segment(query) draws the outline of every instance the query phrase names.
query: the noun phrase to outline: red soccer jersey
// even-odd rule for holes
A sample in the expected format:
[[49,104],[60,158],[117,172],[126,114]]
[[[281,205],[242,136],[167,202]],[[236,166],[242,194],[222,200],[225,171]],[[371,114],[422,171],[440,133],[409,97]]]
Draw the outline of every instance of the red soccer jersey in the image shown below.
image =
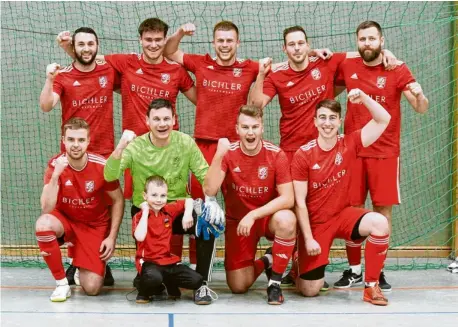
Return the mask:
[[309,64],[305,70],[298,72],[291,69],[288,62],[279,65],[273,69],[264,82],[263,93],[271,98],[278,94],[281,111],[282,115],[280,121],[280,147],[286,151],[296,151],[300,146],[317,137],[318,133],[314,124],[314,120],[316,105],[321,101],[325,99],[334,99],[334,80],[339,65],[346,58],[346,53],[335,53],[330,60],[323,60],[317,57],[309,57]]
[[308,182],[308,191],[306,201],[310,222],[314,225],[325,223],[349,205],[349,191],[351,175],[351,168],[356,156],[357,150],[362,147],[360,129],[351,134],[346,136],[342,135],[338,135],[337,143],[331,150],[325,151],[320,148],[317,143],[317,139],[311,141],[301,147],[295,154],[291,167],[292,180]]
[[[394,70],[387,71],[382,64],[370,67],[364,64],[361,57],[345,59],[340,67],[336,84],[345,84],[348,91],[352,89],[359,88],[380,104],[388,111],[391,116],[390,122],[387,128],[379,139],[369,147],[361,149],[357,156],[366,157],[387,158],[400,156],[400,143],[401,113],[400,104],[402,92],[407,89],[406,85],[416,81],[409,69],[404,63],[400,62]],[[364,127],[372,118],[371,114],[363,104],[354,104],[348,101],[347,104],[347,112],[344,125],[345,134],[349,134],[356,130]]]
[[194,137],[199,139],[214,140],[221,138],[229,138],[232,142],[238,139],[235,128],[239,108],[243,105],[247,104],[248,95],[252,84],[256,79],[259,70],[258,63],[250,60],[245,60],[237,59],[233,65],[229,66],[221,66],[216,62],[216,58],[212,58],[208,55],[197,55],[185,54],[183,59],[185,68],[195,74],[198,99],[196,110]]
[[[149,128],[146,124],[146,116],[147,110],[151,102],[156,99],[161,98],[171,101],[174,110],[176,111],[176,101],[179,91],[184,92],[188,91],[194,84],[193,80],[182,66],[175,62],[165,59],[160,64],[149,64],[143,60],[143,54],[115,54],[113,55],[104,55],[107,61],[121,76],[122,110],[122,126],[123,130],[128,129],[133,131],[138,135],[142,135],[149,132]],[[174,129],[178,130],[179,126],[177,117]]]
[[[69,219],[73,221],[85,223],[91,226],[107,225],[110,219],[105,194],[108,191],[115,191],[119,186],[119,181],[109,182],[105,182],[103,172],[106,160],[97,154],[87,153],[88,160],[86,166],[80,170],[76,170],[69,165],[63,171],[58,180],[59,188],[57,203],[55,208],[61,212]],[[44,177],[44,184],[48,184],[53,173],[57,158],[66,155],[64,154],[55,155],[49,162]]]
[[[169,265],[182,261],[179,257],[171,253],[171,248],[170,243],[172,235],[172,224],[174,219],[179,215],[184,213],[185,205],[185,200],[178,200],[178,201],[167,204],[159,213],[157,217],[151,209],[149,213],[146,239],[142,242],[137,242],[136,262],[141,264],[145,261],[150,262],[160,265]],[[134,234],[143,213],[140,211],[133,217],[132,224],[132,233]]]
[[223,184],[222,190],[225,201],[226,214],[230,219],[241,220],[247,213],[264,205],[278,196],[276,189],[276,185],[292,182],[289,161],[285,153],[278,147],[267,141],[263,141],[263,146],[261,150],[257,155],[251,156],[244,154],[240,147],[240,141],[231,144],[230,149],[223,158],[221,168],[226,174]]
[[[72,64],[60,70],[53,84],[53,91],[60,96],[62,111],[62,125],[69,119],[73,117],[79,117],[84,119],[89,125],[91,129],[91,140],[88,151],[97,153],[103,155],[110,155],[114,149],[113,103],[113,89],[115,84],[119,83],[116,73],[112,67],[105,62],[96,60],[96,68],[90,72],[81,72]],[[65,151],[65,146],[61,144],[61,151]]]

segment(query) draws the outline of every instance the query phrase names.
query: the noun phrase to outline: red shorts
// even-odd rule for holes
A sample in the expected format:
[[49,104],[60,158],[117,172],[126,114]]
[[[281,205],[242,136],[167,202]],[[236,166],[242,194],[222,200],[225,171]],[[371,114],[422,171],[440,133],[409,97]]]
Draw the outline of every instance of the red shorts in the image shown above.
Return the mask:
[[237,235],[237,227],[240,221],[239,220],[229,219],[226,220],[225,240],[225,267],[226,271],[238,270],[247,267],[252,266],[256,255],[257,247],[260,238],[264,236],[269,240],[273,240],[276,236],[270,232],[269,227],[270,217],[271,216],[256,220],[250,231],[250,235],[247,237]]
[[127,199],[131,199],[133,194],[133,182],[132,177],[130,171],[130,169],[126,169],[124,173],[124,198]]
[[75,222],[69,219],[55,208],[50,214],[56,217],[62,224],[64,228],[64,232],[63,241],[74,244],[70,248],[72,249],[73,265],[77,267],[89,270],[103,277],[105,274],[105,268],[106,262],[101,260],[99,251],[101,243],[109,234],[110,228],[110,224],[101,226],[92,227],[80,222]]
[[386,206],[397,205],[401,203],[400,194],[400,166],[399,157],[389,158],[366,158],[358,157],[352,169],[352,180],[350,192],[351,192],[350,201],[352,205],[364,205],[367,195],[368,190],[369,190],[373,206]]
[[327,223],[314,226],[312,224],[312,235],[321,247],[321,253],[316,256],[309,256],[306,251],[304,238],[301,232],[299,235],[298,239],[299,269],[299,274],[301,275],[329,263],[328,257],[333,240],[337,238],[347,240],[351,240],[355,243],[361,243],[365,240],[362,238],[355,240],[351,239],[352,232],[355,225],[360,218],[370,211],[362,208],[347,207],[338,215],[330,219]]
[[[212,140],[196,139],[195,141],[197,145],[203,154],[204,157],[208,164],[210,165],[213,158],[215,154],[217,149],[218,141]],[[188,191],[191,195],[193,199],[199,198],[204,199],[204,195],[202,187],[200,183],[192,173],[192,175],[188,184]]]

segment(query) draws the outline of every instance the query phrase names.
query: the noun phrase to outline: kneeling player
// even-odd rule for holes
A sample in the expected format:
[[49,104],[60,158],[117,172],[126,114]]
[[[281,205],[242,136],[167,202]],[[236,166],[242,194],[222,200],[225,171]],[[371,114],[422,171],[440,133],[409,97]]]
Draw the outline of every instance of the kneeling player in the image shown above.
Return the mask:
[[[265,268],[269,278],[271,268],[271,274],[267,291],[269,304],[281,304],[284,300],[280,286],[281,278],[293,251],[296,233],[296,217],[290,209],[294,204],[294,195],[288,160],[284,152],[276,146],[262,139],[263,129],[262,110],[254,106],[247,106],[240,107],[236,128],[240,141],[230,144],[227,139],[220,139],[217,150],[204,182],[204,193],[215,196],[221,185],[225,201],[226,215],[225,254],[225,264],[227,283],[233,293],[245,293]],[[262,235],[274,241],[272,252],[255,261],[257,244]]]
[[[87,295],[98,295],[103,285],[105,273],[106,262],[112,255],[115,248],[116,240],[124,209],[124,201],[118,181],[106,182],[103,175],[105,159],[100,156],[86,152],[89,142],[89,126],[82,118],[72,118],[63,125],[63,142],[66,152],[55,156],[49,163],[44,178],[45,185],[41,197],[41,204],[43,213],[36,222],[36,237],[42,255],[57,282],[57,286],[50,298],[52,302],[62,302],[72,295],[62,263],[62,258],[59,246],[66,242],[73,244],[73,265],[80,269],[80,284]],[[111,208],[111,220],[105,200],[105,191],[113,201]]]
[[379,305],[387,305],[388,301],[383,295],[378,285],[378,279],[385,260],[389,239],[389,226],[385,216],[362,208],[350,207],[348,193],[351,177],[351,168],[356,158],[357,149],[367,147],[377,140],[386,128],[391,117],[384,108],[359,89],[352,89],[348,95],[350,102],[366,106],[372,116],[372,120],[361,129],[345,136],[337,134],[341,123],[341,108],[339,103],[333,100],[323,100],[316,107],[315,125],[319,132],[318,138],[304,145],[296,152],[291,167],[300,231],[298,240],[299,254],[299,277],[297,285],[304,296],[314,296],[318,294],[324,282],[324,273],[332,243],[335,238],[361,243],[367,238],[365,253],[366,263],[364,301]]
[[[140,278],[136,303],[148,303],[153,295],[157,293],[163,283],[170,286],[196,290],[197,294],[204,284],[202,275],[181,263],[180,257],[171,253],[171,247],[172,229],[174,234],[183,234],[194,229],[193,206],[193,200],[189,198],[166,204],[168,188],[165,179],[159,176],[151,176],[146,181],[143,196],[146,202],[142,203],[142,211],[134,215],[132,223],[132,232],[137,242],[136,265]],[[211,299],[195,294],[195,304],[211,304]]]

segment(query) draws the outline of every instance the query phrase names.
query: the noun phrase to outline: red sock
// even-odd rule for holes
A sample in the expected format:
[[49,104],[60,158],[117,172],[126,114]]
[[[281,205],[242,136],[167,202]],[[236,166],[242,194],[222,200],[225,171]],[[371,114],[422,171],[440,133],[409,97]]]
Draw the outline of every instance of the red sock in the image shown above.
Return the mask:
[[275,237],[272,249],[273,263],[272,268],[272,272],[278,274],[283,274],[286,269],[294,248],[296,242],[296,238],[289,239],[285,239],[275,236]]
[[360,265],[361,263],[361,244],[358,244],[351,241],[346,241],[346,251],[349,264],[349,265],[353,266]]
[[265,265],[264,261],[261,258],[254,261],[254,269],[255,279],[257,279],[261,274],[264,270],[265,269]]
[[196,241],[194,237],[191,237],[189,240],[189,255],[190,263],[193,264],[197,264],[197,260],[196,245]]
[[62,257],[58,242],[57,241],[56,233],[53,231],[44,231],[42,232],[36,232],[36,237],[38,245],[40,249],[41,254],[43,258],[47,264],[53,276],[56,280],[60,280],[66,277],[65,271],[62,262]]
[[183,235],[172,235],[171,242],[171,253],[181,258],[182,257],[183,239]]
[[365,249],[365,282],[377,282],[384,264],[385,259],[389,244],[389,235],[380,236],[370,235],[367,239]]

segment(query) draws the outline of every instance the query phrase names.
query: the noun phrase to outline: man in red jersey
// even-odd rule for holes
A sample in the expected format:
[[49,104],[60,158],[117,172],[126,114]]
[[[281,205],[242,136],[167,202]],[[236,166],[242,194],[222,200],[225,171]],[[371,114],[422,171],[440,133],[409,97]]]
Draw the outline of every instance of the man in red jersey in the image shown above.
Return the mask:
[[[90,142],[89,126],[82,118],[72,118],[63,125],[62,137],[65,148],[65,152],[54,157],[50,160],[44,176],[44,186],[41,198],[42,215],[38,219],[36,223],[36,237],[40,252],[52,273],[57,286],[50,298],[52,302],[62,302],[72,295],[62,263],[62,259],[59,245],[70,241],[73,245],[73,264],[80,269],[80,283],[87,295],[98,295],[103,285],[104,280],[106,261],[112,256],[116,244],[116,240],[124,210],[124,201],[118,181],[112,182],[105,182],[103,172],[106,160],[101,156],[86,152]],[[112,202],[110,218],[109,208],[105,201],[106,193],[111,198]]]
[[[172,103],[174,112],[176,112],[176,99],[180,91],[194,104],[196,104],[196,90],[193,80],[181,65],[168,59],[163,56],[164,48],[167,40],[168,24],[157,18],[148,18],[141,23],[138,28],[139,40],[142,50],[142,54],[123,54],[99,55],[98,58],[106,60],[121,76],[122,112],[122,130],[132,130],[136,135],[142,135],[150,131],[146,123],[145,115],[151,102],[156,99],[161,98],[168,100]],[[74,56],[71,49],[69,32],[60,32],[57,39],[60,45],[70,56]],[[133,191],[132,186],[132,180],[130,170],[125,170],[124,195],[126,199],[131,199]],[[183,239],[180,234],[172,237],[172,252],[181,257]],[[195,250],[191,256],[191,263],[196,264]],[[176,116],[174,129],[179,130],[178,116]]]
[[[392,206],[400,204],[400,190],[399,186],[400,168],[400,146],[401,112],[400,102],[403,94],[414,110],[419,113],[426,113],[429,103],[422,90],[407,66],[403,62],[397,61],[395,69],[389,71],[385,70],[382,64],[381,49],[384,43],[384,39],[380,25],[372,21],[366,21],[359,25],[356,32],[358,48],[360,57],[345,59],[339,69],[337,83],[346,86],[347,90],[358,88],[363,91],[387,110],[391,116],[391,121],[383,135],[372,145],[358,152],[358,158],[353,169],[353,175],[351,191],[351,205],[363,207],[369,190],[373,206],[373,210],[387,217],[391,229],[392,213]],[[347,253],[350,269],[345,271],[341,279],[333,285],[337,288],[346,288],[362,282],[361,259],[361,244],[349,240],[346,244]],[[371,118],[370,114],[360,105],[348,101],[344,127],[345,133],[349,134],[363,127]],[[380,288],[384,291],[391,291],[391,285],[387,282],[383,272],[380,276]]]
[[[236,129],[240,141],[230,144],[228,139],[220,139],[217,150],[205,179],[204,188],[206,194],[215,196],[221,185],[225,201],[226,215],[225,250],[225,264],[227,283],[233,293],[246,293],[265,268],[269,278],[269,284],[267,291],[269,304],[282,304],[284,300],[280,286],[282,275],[286,268],[294,247],[296,235],[296,217],[290,209],[293,205],[294,194],[288,159],[283,151],[273,144],[262,139],[263,130],[262,109],[248,104],[240,108]],[[262,259],[255,260],[257,244],[262,236],[274,241],[272,249]]]
[[[96,59],[98,48],[98,38],[93,28],[81,27],[73,33],[73,49],[76,59],[74,63],[61,69],[59,65],[55,63],[48,65],[46,72],[46,81],[40,96],[40,107],[45,112],[50,112],[61,100],[62,112],[62,124],[72,117],[81,117],[87,121],[92,130],[92,140],[89,150],[105,157],[109,156],[114,148],[113,107],[113,92],[114,86],[118,81],[114,69],[105,62]],[[63,143],[60,149],[64,150]]]
[[[72,51],[76,59],[73,64],[61,69],[59,65],[54,63],[47,66],[45,84],[40,96],[40,107],[45,112],[51,111],[60,100],[62,108],[62,124],[72,117],[81,117],[87,121],[92,130],[92,141],[89,146],[89,151],[108,157],[114,149],[113,104],[113,90],[119,82],[117,75],[113,68],[105,62],[96,59],[99,44],[96,32],[92,28],[82,27],[73,32]],[[78,273],[75,267],[71,264],[67,270],[67,277],[70,285],[79,284]],[[105,286],[110,286],[115,283],[109,265],[105,277]],[[72,247],[68,247],[68,256],[72,258]],[[62,142],[61,151],[66,150]]]
[[296,203],[296,212],[300,228],[300,232],[298,240],[299,268],[298,288],[304,296],[317,296],[324,282],[324,274],[333,240],[339,238],[360,244],[367,237],[365,252],[366,263],[364,301],[377,305],[387,305],[388,301],[383,295],[378,285],[378,279],[384,262],[389,240],[389,226],[386,217],[378,213],[351,206],[348,196],[352,174],[352,167],[356,159],[357,151],[363,147],[368,147],[377,140],[389,124],[390,115],[384,108],[359,89],[352,89],[348,95],[350,102],[365,105],[373,119],[362,128],[348,135],[338,135],[338,130],[341,124],[341,108],[339,103],[333,100],[322,100],[316,107],[315,125],[319,133],[318,138],[309,142],[301,147],[294,156],[291,167]]

